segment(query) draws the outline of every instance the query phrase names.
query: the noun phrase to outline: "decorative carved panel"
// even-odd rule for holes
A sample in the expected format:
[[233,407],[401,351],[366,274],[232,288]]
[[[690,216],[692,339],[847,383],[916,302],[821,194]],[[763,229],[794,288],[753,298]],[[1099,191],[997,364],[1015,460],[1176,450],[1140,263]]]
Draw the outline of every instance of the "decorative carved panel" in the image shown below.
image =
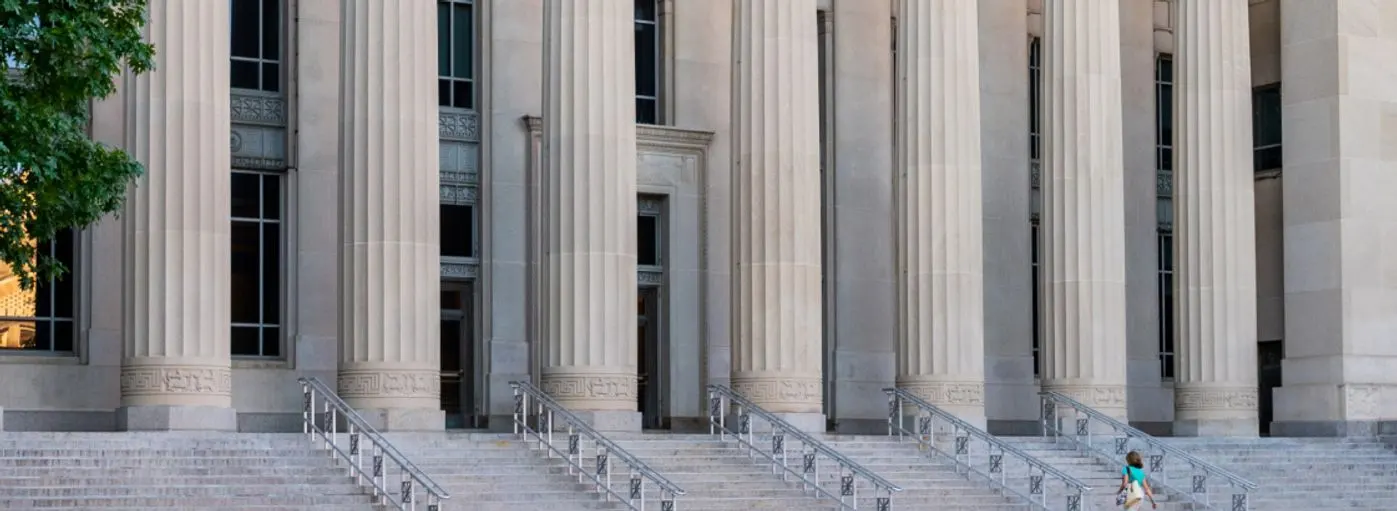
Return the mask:
[[441,140],[449,140],[478,143],[480,139],[479,130],[479,116],[475,111],[441,108],[439,112],[439,136]]
[[440,263],[440,274],[442,279],[457,280],[473,280],[478,278],[479,266],[479,261],[475,258],[466,258],[443,256]]
[[230,134],[231,166],[235,168],[265,170],[284,170],[287,166],[287,106],[284,97],[277,93],[236,89],[230,93]]
[[474,186],[442,183],[439,187],[440,191],[440,204],[473,205],[477,203],[478,199],[478,188]]
[[664,272],[662,267],[656,266],[647,266],[643,265],[637,267],[637,282],[640,287],[658,287],[663,285],[664,281]]

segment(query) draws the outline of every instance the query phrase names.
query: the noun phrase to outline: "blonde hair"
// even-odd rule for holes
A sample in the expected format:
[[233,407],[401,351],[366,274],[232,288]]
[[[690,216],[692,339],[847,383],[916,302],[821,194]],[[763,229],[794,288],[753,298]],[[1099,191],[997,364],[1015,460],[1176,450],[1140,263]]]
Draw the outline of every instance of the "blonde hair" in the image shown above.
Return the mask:
[[1142,457],[1140,453],[1136,451],[1130,451],[1126,456],[1126,461],[1127,465],[1137,469],[1143,469],[1143,464]]

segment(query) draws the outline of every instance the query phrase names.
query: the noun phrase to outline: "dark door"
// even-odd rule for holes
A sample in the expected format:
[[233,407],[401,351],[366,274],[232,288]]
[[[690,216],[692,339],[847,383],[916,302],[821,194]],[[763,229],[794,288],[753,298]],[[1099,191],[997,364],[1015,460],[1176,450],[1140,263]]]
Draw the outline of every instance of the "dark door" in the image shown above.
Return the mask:
[[638,392],[638,408],[642,415],[642,427],[648,429],[658,429],[663,427],[663,407],[664,385],[662,360],[661,323],[658,288],[640,288],[638,292],[637,366],[639,379]]
[[1270,436],[1270,425],[1273,419],[1273,409],[1272,390],[1282,385],[1282,361],[1284,357],[1284,349],[1283,340],[1259,342],[1258,347],[1258,380],[1259,386],[1258,407],[1260,436]]
[[450,429],[473,428],[482,427],[476,397],[476,351],[472,335],[470,287],[463,285],[450,285],[443,283],[441,295],[440,346],[440,365],[441,405],[446,417],[446,427]]

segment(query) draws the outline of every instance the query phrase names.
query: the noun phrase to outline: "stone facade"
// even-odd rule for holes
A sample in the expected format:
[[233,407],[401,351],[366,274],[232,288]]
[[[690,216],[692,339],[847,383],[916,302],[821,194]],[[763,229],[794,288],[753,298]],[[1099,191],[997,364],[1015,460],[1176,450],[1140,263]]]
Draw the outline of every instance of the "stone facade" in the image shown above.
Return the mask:
[[[583,8],[562,0],[458,0],[388,13],[369,0],[282,0],[279,11],[247,17],[248,0],[201,7],[155,0],[147,33],[160,48],[157,72],[119,80],[120,92],[93,105],[92,137],[126,149],[148,165],[124,212],[72,235],[70,281],[41,288],[42,296],[0,296],[0,407],[8,430],[219,429],[274,431],[299,429],[299,376],[337,382],[342,395],[390,429],[506,428],[513,405],[510,381],[530,379],[610,428],[695,427],[705,419],[704,385],[725,383],[814,429],[878,432],[887,413],[882,388],[901,384],[999,433],[1034,433],[1039,390],[1059,391],[1161,433],[1328,435],[1372,434],[1397,417],[1397,383],[1387,365],[1397,306],[1389,243],[1397,238],[1386,192],[1397,190],[1388,112],[1397,101],[1389,64],[1397,23],[1380,3],[1309,0],[947,0],[929,8],[913,1],[815,0],[600,0]],[[262,208],[246,214],[240,185],[256,181]],[[241,259],[254,239],[256,264]]]

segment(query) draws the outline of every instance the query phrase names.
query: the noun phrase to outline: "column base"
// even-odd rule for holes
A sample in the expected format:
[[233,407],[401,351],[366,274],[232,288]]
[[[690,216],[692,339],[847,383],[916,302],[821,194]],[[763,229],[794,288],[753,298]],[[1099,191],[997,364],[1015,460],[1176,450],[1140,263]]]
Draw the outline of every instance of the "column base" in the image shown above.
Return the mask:
[[356,410],[370,426],[381,432],[430,432],[445,431],[446,420],[444,411],[431,409],[408,409],[394,408],[380,409],[370,408]]
[[237,431],[237,411],[231,408],[203,406],[149,405],[147,406],[129,406],[121,407],[116,410],[116,430],[121,431]]
[[1216,419],[1192,419],[1174,420],[1172,430],[1173,436],[1186,437],[1235,437],[1254,438],[1259,437],[1259,423],[1257,418],[1220,418]]

